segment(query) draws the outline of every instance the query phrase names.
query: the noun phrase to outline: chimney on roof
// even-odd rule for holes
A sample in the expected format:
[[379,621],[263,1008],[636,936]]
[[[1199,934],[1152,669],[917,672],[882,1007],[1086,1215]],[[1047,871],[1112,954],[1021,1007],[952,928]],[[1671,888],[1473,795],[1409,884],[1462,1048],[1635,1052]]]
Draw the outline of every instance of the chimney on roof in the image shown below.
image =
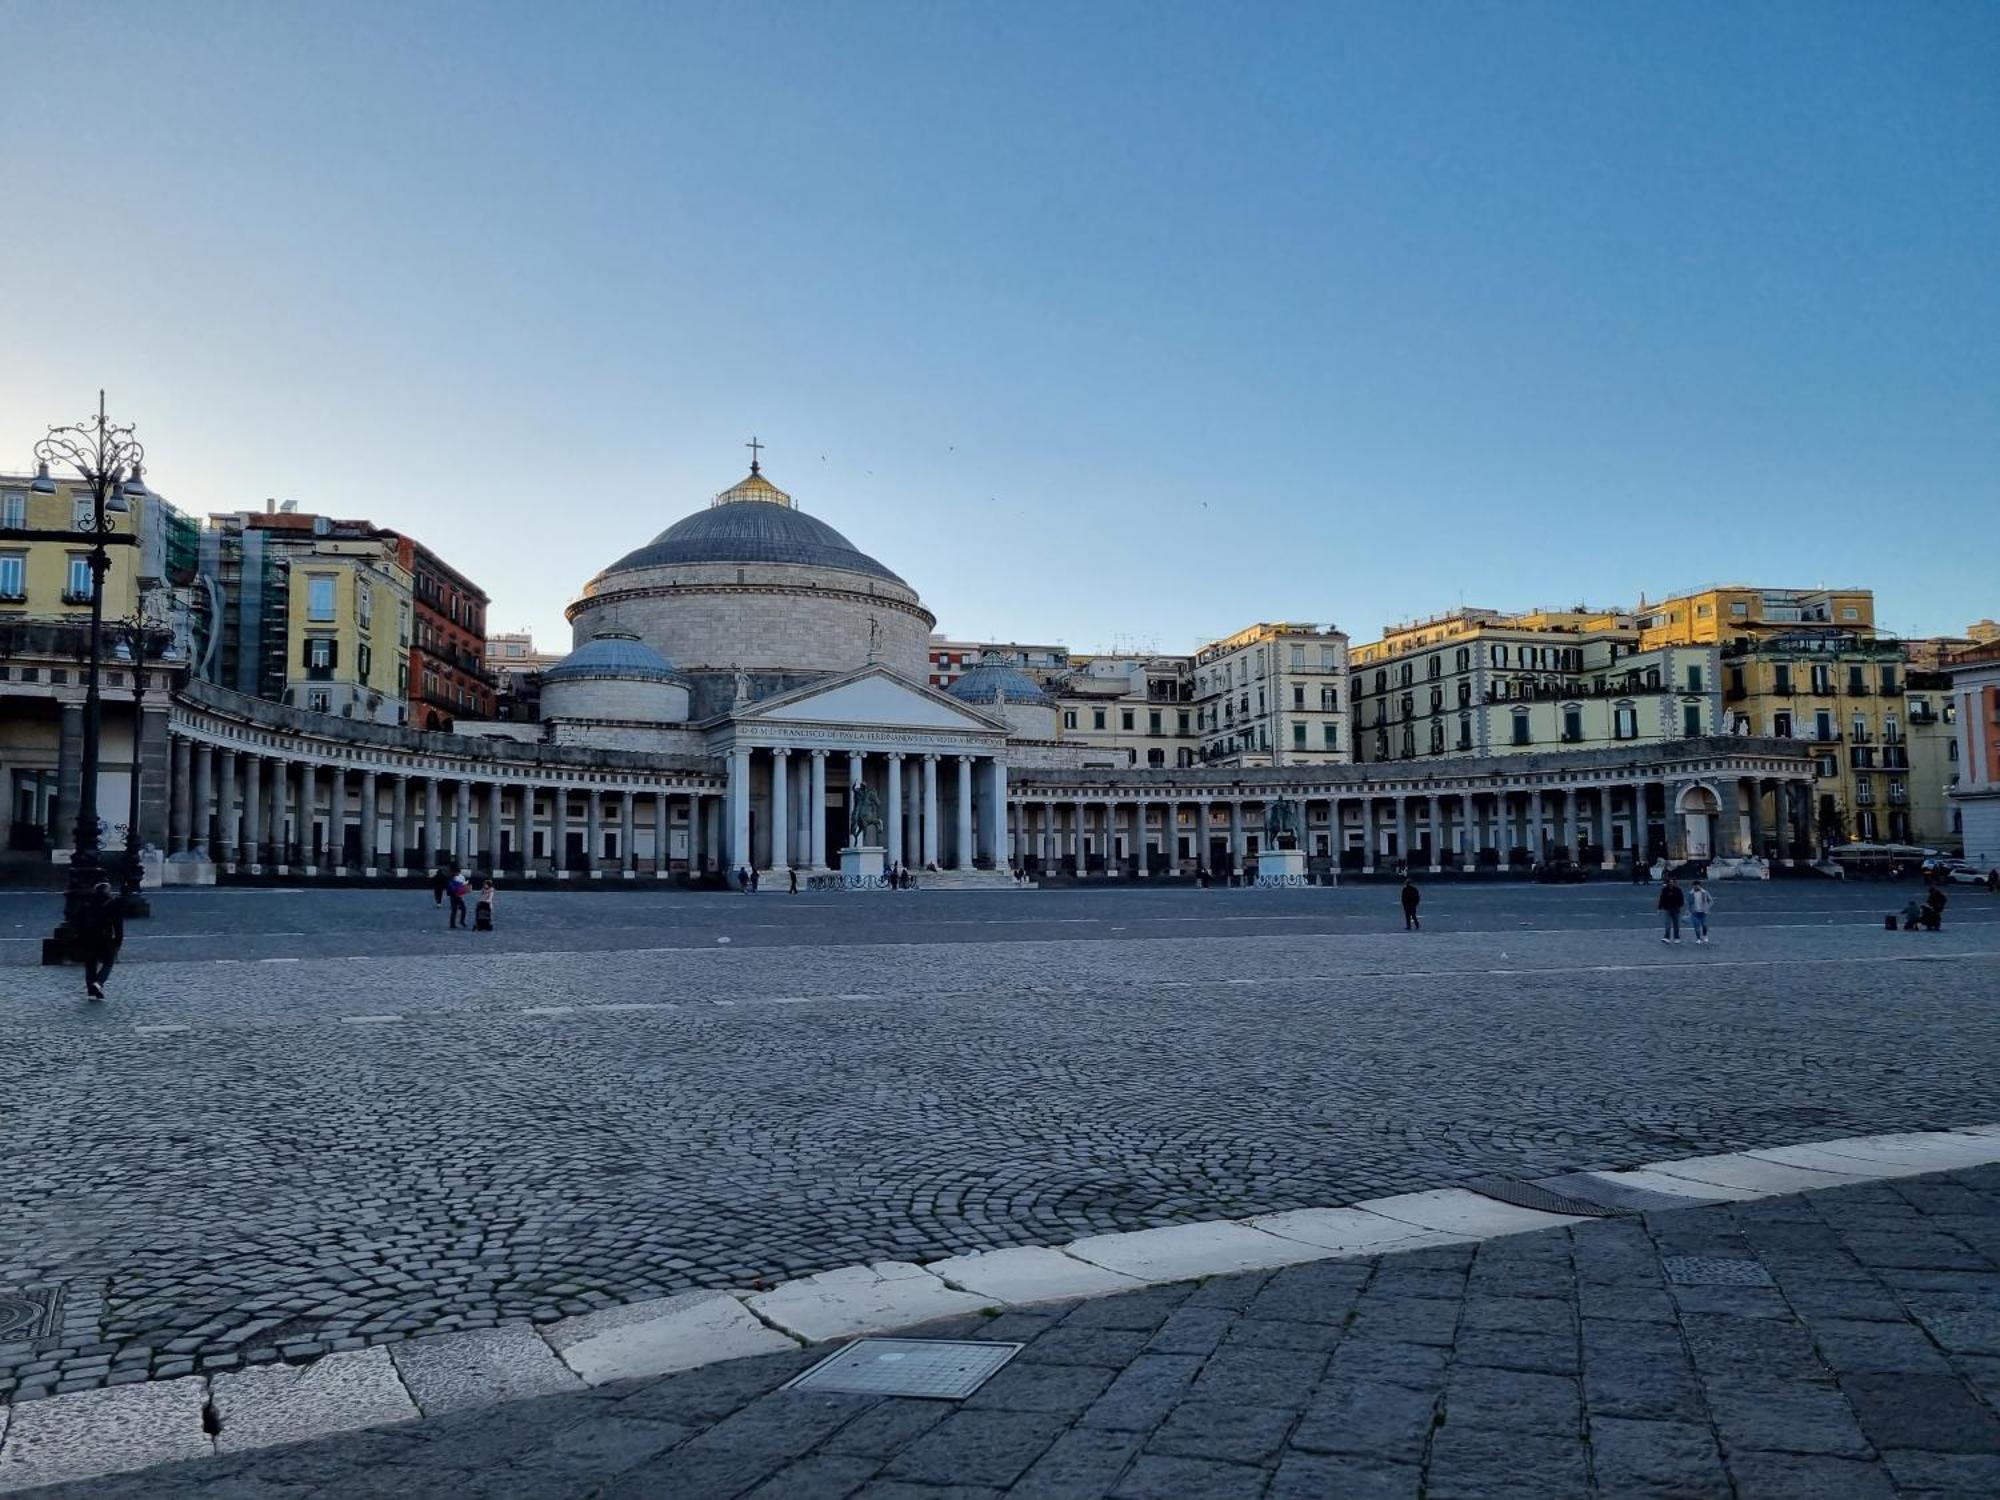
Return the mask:
[[275,514],[277,506],[276,498],[267,497],[266,504],[266,515]]

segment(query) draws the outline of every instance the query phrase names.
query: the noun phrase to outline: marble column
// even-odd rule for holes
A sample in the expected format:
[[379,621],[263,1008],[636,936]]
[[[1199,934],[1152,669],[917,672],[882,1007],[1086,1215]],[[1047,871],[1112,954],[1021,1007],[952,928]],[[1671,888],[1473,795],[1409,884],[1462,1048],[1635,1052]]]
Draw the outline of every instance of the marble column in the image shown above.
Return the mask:
[[289,763],[274,758],[269,764],[270,784],[270,813],[269,842],[271,849],[271,859],[267,862],[273,866],[284,867],[292,864],[292,854],[287,825],[290,810],[291,780]]
[[379,803],[379,773],[373,770],[364,770],[361,775],[360,857],[363,870],[369,875],[379,874],[380,832]]
[[937,776],[938,756],[931,752],[923,756],[922,787],[923,796],[921,821],[922,858],[926,869],[937,862],[939,856],[938,843],[938,829],[939,809]]
[[551,789],[551,831],[549,848],[552,874],[564,875],[568,869],[568,856],[567,843],[570,788],[566,785],[559,785]]
[[192,772],[192,745],[185,737],[174,737],[171,743],[172,795],[170,817],[171,852],[175,854],[187,853],[190,849],[194,799]]
[[1775,837],[1777,863],[1784,865],[1790,865],[1794,859],[1793,838],[1793,823],[1788,805],[1789,784],[1782,780],[1773,783],[1774,805],[1773,829]]
[[309,870],[317,870],[320,858],[315,846],[318,800],[317,767],[310,763],[301,763],[298,768],[298,796],[294,820],[297,833],[298,855],[297,863]]
[[887,786],[885,836],[888,843],[886,858],[890,865],[904,864],[905,849],[904,840],[902,783],[903,755],[891,752],[886,758],[886,774]]
[[[840,832],[840,848],[848,848],[854,841],[854,801],[868,782],[868,764],[859,750],[848,750],[848,802],[843,822],[847,832]],[[835,851],[826,849],[826,834],[823,827],[820,836],[820,864],[828,864],[828,854]],[[820,796],[820,806],[826,806],[826,794],[823,787]],[[884,827],[884,839],[888,832]]]
[[1164,875],[1177,876],[1180,872],[1179,841],[1179,803],[1170,797],[1163,806],[1163,839]]
[[326,873],[342,874],[345,866],[346,786],[346,770],[342,765],[327,766],[327,811],[324,856],[319,862]]
[[1629,791],[1632,801],[1631,817],[1632,831],[1632,845],[1635,859],[1643,863],[1649,861],[1648,834],[1648,820],[1646,806],[1646,786],[1642,783],[1634,783]]
[[654,794],[655,875],[662,878],[670,873],[672,860],[671,845],[672,822],[669,795],[665,790],[657,790]]
[[1761,781],[1753,778],[1742,784],[1748,788],[1747,807],[1752,857],[1761,858],[1765,857],[1762,808],[1763,796]]
[[965,871],[974,867],[974,852],[972,841],[972,758],[961,754],[956,759],[956,791],[957,795],[956,844],[954,855],[953,868]]
[[984,762],[989,780],[988,815],[992,862],[996,869],[1011,868],[1013,859],[1007,823],[1008,808],[1007,775],[1005,762],[995,755]]
[[391,774],[391,822],[389,848],[389,866],[392,873],[400,874],[407,869],[408,807],[408,774]]
[[1203,874],[1210,874],[1210,837],[1212,804],[1205,800],[1197,803],[1197,815],[1196,854],[1198,871]]
[[535,822],[535,789],[532,783],[523,783],[515,788],[515,852],[518,868],[523,875],[532,874],[536,869],[533,853],[533,838]]
[[1038,855],[1042,870],[1052,870],[1054,863],[1054,826],[1053,803],[1045,800],[1040,805],[1041,811],[1038,841]]
[[[828,827],[829,806],[827,770],[828,751],[815,749],[812,753],[810,769],[810,815],[808,847],[809,864],[815,869],[829,868]],[[847,828],[852,829],[856,795],[864,782],[864,763],[861,753],[850,752],[848,759],[849,780],[846,807]]]
[[729,812],[729,840],[728,861],[731,870],[747,867],[751,863],[750,836],[750,794],[751,752],[748,747],[738,747],[731,752],[727,797]]
[[1467,874],[1476,870],[1479,848],[1478,808],[1476,794],[1468,792],[1461,796],[1461,836],[1460,865]]
[[441,784],[437,777],[425,777],[424,842],[423,852],[427,868],[442,869],[448,862],[442,844],[441,815]]
[[704,825],[707,811],[704,798],[698,790],[688,795],[688,849],[686,869],[689,879],[698,879],[704,872],[707,844]]
[[262,757],[247,752],[243,758],[242,835],[241,862],[248,866],[261,866],[263,859]]
[[216,771],[216,826],[214,858],[218,863],[233,864],[238,861],[240,845],[240,817],[238,799],[238,756],[236,750],[224,748],[217,752]]
[[1426,797],[1429,843],[1428,869],[1434,874],[1440,872],[1444,855],[1444,833],[1439,796],[1432,794]]
[[585,790],[585,812],[586,834],[584,868],[590,878],[600,878],[603,859],[603,809],[601,792],[595,788]]
[[461,775],[452,798],[452,859],[462,871],[472,869],[472,783]]
[[770,854],[769,868],[775,871],[788,868],[790,863],[791,814],[789,801],[791,772],[789,750],[782,748],[772,749]]
[[500,874],[502,866],[502,787],[498,780],[487,783],[483,824],[484,841],[486,846],[486,871],[492,875]]
[[1243,873],[1244,849],[1242,803],[1238,800],[1232,800],[1229,805],[1229,825],[1230,875],[1239,876]]
[[619,856],[616,867],[625,876],[635,876],[637,871],[636,846],[636,819],[635,796],[631,790],[627,789],[618,793],[619,821]]

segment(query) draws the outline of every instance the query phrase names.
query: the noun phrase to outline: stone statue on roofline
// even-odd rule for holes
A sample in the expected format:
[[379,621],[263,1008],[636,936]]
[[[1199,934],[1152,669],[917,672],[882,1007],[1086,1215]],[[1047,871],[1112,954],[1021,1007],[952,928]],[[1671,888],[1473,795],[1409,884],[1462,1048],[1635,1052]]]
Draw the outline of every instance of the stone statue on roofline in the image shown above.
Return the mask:
[[749,675],[740,666],[733,669],[734,687],[734,704],[739,707],[748,704],[751,696],[751,687]]

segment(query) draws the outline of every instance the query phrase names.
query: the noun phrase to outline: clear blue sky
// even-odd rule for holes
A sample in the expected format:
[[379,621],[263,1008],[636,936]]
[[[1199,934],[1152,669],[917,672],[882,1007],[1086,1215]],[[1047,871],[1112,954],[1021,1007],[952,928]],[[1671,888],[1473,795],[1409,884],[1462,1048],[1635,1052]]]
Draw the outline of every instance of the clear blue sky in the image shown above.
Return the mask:
[[188,509],[234,510],[273,496],[414,531],[489,588],[494,623],[566,642],[561,610],[593,572],[740,477],[754,432],[772,478],[914,583],[953,634],[1180,648],[1261,618],[1328,619],[1366,640],[1386,621],[1466,603],[1612,602],[1714,580],[1872,584],[1889,627],[1933,633],[2000,610],[2000,5],[1985,3],[1085,5],[340,5],[0,3],[0,173],[10,208],[0,255],[0,465],[19,467],[40,428],[89,410],[100,383],[153,450],[153,480]]

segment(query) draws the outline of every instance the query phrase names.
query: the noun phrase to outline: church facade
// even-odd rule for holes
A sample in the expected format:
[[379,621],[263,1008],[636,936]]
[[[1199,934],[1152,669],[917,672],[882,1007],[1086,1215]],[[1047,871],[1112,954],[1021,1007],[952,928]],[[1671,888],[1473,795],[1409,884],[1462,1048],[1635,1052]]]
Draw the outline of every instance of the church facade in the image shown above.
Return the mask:
[[[886,862],[936,873],[932,885],[1013,885],[1013,869],[1108,879],[1255,872],[1269,809],[1289,802],[1314,872],[1507,867],[1522,850],[1611,863],[1621,854],[1697,858],[1756,852],[1798,859],[1810,850],[1804,799],[1813,767],[1796,745],[1744,737],[1698,738],[1613,752],[1460,759],[1426,765],[1085,769],[1085,746],[1062,737],[1058,705],[1032,676],[1000,661],[978,662],[941,689],[927,683],[934,617],[912,585],[778,489],[753,462],[749,476],[590,578],[569,609],[573,650],[542,673],[541,723],[441,734],[300,710],[157,669],[112,681],[113,715],[136,687],[143,840],[164,850],[167,881],[261,877],[394,877],[449,863],[549,881],[711,878],[741,870],[834,872],[846,847],[878,848]],[[68,672],[34,678],[66,727],[80,708],[80,686]],[[53,779],[74,796],[74,766]]]

